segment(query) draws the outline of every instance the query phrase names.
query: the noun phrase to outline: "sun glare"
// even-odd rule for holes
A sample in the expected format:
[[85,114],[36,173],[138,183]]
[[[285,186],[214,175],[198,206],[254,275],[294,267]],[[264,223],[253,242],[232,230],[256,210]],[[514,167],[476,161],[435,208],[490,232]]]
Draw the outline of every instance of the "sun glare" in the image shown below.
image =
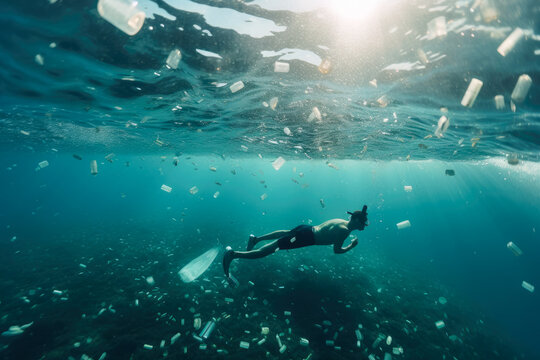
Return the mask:
[[377,6],[377,5],[384,0],[329,0],[326,6],[329,9],[339,17],[345,20],[357,20],[365,17],[370,15]]

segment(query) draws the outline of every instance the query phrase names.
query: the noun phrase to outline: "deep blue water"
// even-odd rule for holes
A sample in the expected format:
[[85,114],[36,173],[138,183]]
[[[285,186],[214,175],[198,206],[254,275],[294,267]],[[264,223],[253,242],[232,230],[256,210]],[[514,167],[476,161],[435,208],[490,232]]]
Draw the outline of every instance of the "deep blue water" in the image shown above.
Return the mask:
[[[0,135],[0,274],[0,332],[30,323],[18,336],[0,336],[1,359],[98,359],[106,352],[106,359],[209,358],[246,358],[343,359],[385,359],[386,352],[396,359],[538,359],[539,311],[538,290],[528,292],[521,283],[540,284],[537,260],[540,254],[540,103],[539,89],[540,7],[536,1],[396,1],[374,2],[274,1],[140,1],[138,7],[146,13],[145,24],[135,36],[128,36],[103,19],[96,10],[97,1],[3,2],[0,6]],[[205,274],[191,284],[182,283],[177,273],[186,263],[213,247],[243,249],[250,235],[343,217],[367,203],[370,225],[358,235],[359,245],[349,253],[335,256],[330,247],[311,247],[277,254],[255,261],[234,261],[231,269],[240,282],[238,290],[225,286],[220,254]],[[193,318],[217,319],[217,325],[204,350],[194,338]],[[511,91],[522,73],[533,79],[524,101],[510,104]],[[472,78],[483,80],[483,87],[471,109],[459,104]],[[504,58],[497,47],[518,26],[525,35]],[[427,24],[444,15],[447,35],[431,37]],[[164,65],[169,52],[177,47],[183,56],[176,71]],[[451,123],[441,138],[433,134],[443,114]],[[291,64],[289,73],[273,72],[276,59]],[[505,109],[496,110],[493,97],[504,94]],[[258,346],[262,326],[271,328],[266,342]],[[516,257],[506,246],[512,240],[524,253]],[[374,343],[380,334],[393,337],[391,345]],[[359,349],[354,331],[361,323],[364,338]],[[271,164],[279,155],[287,161],[278,171]],[[281,355],[274,335],[278,334],[288,349]],[[228,87],[240,80],[246,85],[234,94]],[[308,121],[315,106],[321,112],[321,120]],[[396,223],[409,219],[412,227],[398,231]],[[90,160],[97,160],[99,174],[90,174]],[[329,73],[317,69],[324,59],[330,62]],[[267,105],[274,96],[279,100],[274,110]],[[249,350],[239,348],[240,340],[250,342]],[[309,347],[298,345],[301,337],[309,340]],[[420,48],[427,55],[427,63],[417,54]],[[182,333],[175,345],[169,340],[177,333]],[[159,188],[164,184],[173,188],[169,194]],[[440,319],[446,323],[442,330],[434,325]],[[403,354],[391,354],[401,346]]]

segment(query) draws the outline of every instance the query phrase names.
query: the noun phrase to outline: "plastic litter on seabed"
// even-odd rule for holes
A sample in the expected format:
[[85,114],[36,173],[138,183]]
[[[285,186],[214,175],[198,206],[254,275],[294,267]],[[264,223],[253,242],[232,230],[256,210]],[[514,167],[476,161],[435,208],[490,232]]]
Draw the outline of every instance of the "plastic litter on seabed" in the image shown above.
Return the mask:
[[137,8],[137,1],[123,0],[99,0],[97,6],[98,13],[106,20],[122,31],[131,36],[136,34],[142,28],[145,18],[145,13]]
[[463,106],[468,107],[472,107],[483,85],[483,83],[480,79],[473,78],[470,83],[462,99],[461,104]]

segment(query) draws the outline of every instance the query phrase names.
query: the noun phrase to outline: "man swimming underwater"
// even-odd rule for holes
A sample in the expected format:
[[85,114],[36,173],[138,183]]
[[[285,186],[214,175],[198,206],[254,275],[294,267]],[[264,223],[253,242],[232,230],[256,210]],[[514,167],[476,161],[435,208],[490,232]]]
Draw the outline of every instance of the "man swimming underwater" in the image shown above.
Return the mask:
[[[369,223],[367,217],[367,206],[364,205],[362,211],[348,212],[351,216],[349,221],[341,219],[333,219],[326,221],[321,224],[316,226],[300,225],[291,230],[280,230],[258,237],[250,235],[246,251],[234,251],[229,248],[225,253],[223,259],[223,266],[225,274],[230,283],[236,285],[236,280],[230,276],[229,271],[230,264],[232,260],[237,258],[248,259],[255,259],[267,256],[279,250],[287,250],[314,245],[333,245],[334,253],[341,254],[348,252],[358,244],[357,238],[353,239],[350,244],[343,248],[342,245],[345,240],[353,230],[357,230],[362,231]],[[259,241],[278,239],[255,250],[253,248]]]

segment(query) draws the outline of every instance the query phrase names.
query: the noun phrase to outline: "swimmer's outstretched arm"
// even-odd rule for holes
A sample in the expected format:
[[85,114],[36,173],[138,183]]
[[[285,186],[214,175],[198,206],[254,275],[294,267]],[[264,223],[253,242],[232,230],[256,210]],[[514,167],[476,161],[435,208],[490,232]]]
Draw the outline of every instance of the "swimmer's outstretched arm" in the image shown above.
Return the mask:
[[356,238],[354,238],[349,245],[344,248],[342,248],[342,247],[344,240],[338,241],[335,242],[337,243],[334,243],[334,252],[337,254],[342,254],[347,252],[354,248],[354,247],[358,245],[358,239]]

